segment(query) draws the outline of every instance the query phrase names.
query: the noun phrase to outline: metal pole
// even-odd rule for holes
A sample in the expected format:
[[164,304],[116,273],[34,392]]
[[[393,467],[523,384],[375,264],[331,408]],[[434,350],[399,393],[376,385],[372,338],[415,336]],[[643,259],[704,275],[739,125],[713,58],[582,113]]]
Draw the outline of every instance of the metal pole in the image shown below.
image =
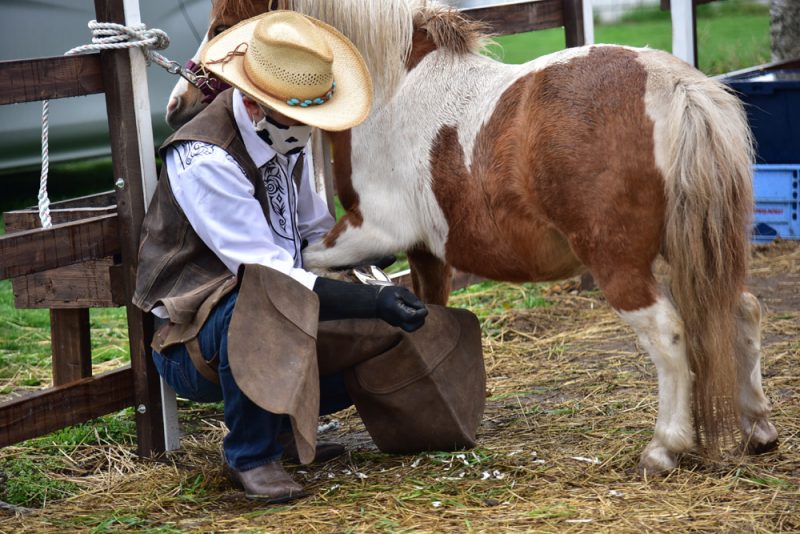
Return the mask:
[[[131,72],[139,153],[142,176],[142,184],[144,201],[146,210],[154,194],[157,182],[157,175],[147,78],[147,67],[144,55],[139,49],[130,49]],[[176,395],[173,389],[161,379],[160,384],[160,389],[162,404],[162,414],[164,427],[165,447],[166,451],[179,449],[180,432],[178,419]],[[127,25],[133,25],[141,23],[139,0],[123,0],[125,19]]]
[[693,0],[671,0],[672,40],[672,54],[696,67],[695,52],[694,17]]
[[583,15],[584,35],[585,45],[589,45],[594,44],[595,40],[594,36],[593,13],[592,0],[583,0]]

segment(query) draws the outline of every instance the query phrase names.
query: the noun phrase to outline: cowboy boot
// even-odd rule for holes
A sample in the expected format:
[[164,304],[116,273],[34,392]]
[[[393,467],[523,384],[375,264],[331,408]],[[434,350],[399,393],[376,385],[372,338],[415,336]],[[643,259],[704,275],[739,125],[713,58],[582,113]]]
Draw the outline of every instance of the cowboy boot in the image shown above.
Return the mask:
[[243,489],[247,498],[267,503],[283,503],[307,496],[301,485],[295,482],[283,468],[278,460],[246,471],[239,471],[224,463],[225,475],[237,487]]

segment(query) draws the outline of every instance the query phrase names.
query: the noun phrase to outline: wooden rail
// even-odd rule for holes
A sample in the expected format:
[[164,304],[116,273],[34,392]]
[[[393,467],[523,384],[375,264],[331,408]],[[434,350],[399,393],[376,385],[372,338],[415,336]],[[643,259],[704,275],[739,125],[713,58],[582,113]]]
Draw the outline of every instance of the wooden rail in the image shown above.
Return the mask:
[[76,56],[63,56],[24,60],[4,61],[0,62],[0,79],[4,83],[0,92],[0,105],[96,94],[104,91],[99,54],[89,54]]
[[497,35],[502,35],[554,28],[563,26],[565,30],[565,43],[567,47],[578,46],[585,44],[582,14],[582,0],[538,0],[523,2],[509,2],[505,4],[462,9],[462,13],[477,20],[485,21]]
[[108,214],[92,218],[55,225],[47,230],[41,228],[13,233],[0,237],[0,279],[13,278],[84,261],[102,258],[120,253],[119,223],[117,214]]
[[133,404],[133,378],[131,368],[127,366],[95,377],[86,378],[58,387],[50,388],[0,405],[0,447],[35,437],[125,408]]

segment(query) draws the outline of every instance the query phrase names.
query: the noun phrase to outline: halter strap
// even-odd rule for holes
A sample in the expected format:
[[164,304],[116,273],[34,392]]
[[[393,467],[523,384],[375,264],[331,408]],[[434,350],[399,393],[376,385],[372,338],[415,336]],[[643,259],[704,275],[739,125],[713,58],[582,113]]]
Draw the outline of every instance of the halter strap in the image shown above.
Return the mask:
[[200,90],[204,96],[203,103],[207,104],[211,102],[223,91],[231,87],[229,84],[209,74],[202,64],[196,63],[190,58],[184,66],[185,70],[193,74],[193,79],[188,81]]

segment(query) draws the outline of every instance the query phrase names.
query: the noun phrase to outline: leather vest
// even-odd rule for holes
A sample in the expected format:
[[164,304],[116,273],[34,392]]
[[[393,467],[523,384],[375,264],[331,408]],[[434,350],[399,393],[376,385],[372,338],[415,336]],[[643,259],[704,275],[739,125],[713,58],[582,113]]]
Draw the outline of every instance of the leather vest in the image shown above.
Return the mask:
[[[160,303],[165,306],[173,323],[180,324],[194,323],[202,326],[214,303],[236,286],[236,277],[203,242],[194,230],[174,197],[167,174],[167,165],[162,165],[161,174],[152,200],[143,222],[139,251],[136,285],[132,303],[147,312]],[[269,199],[262,175],[248,154],[236,124],[232,103],[233,90],[229,89],[221,94],[205,109],[166,140],[159,150],[163,160],[168,147],[178,142],[195,141],[213,144],[223,149],[235,159],[254,187],[255,195],[266,217],[269,218]],[[303,171],[303,157],[299,157],[292,174],[297,186]]]

